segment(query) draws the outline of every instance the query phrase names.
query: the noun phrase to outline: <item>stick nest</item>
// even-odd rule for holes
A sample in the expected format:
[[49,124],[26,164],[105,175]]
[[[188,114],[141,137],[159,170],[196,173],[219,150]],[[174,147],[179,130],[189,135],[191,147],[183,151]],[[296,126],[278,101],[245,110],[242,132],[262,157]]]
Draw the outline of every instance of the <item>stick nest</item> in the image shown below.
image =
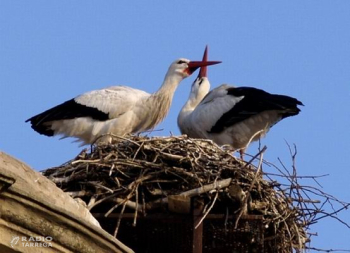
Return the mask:
[[[262,151],[255,158],[261,157],[260,162],[257,166],[234,158],[231,153],[222,149],[208,140],[194,140],[184,136],[163,138],[157,137],[152,138],[142,137],[121,138],[116,144],[92,146],[90,151],[84,150],[74,159],[59,167],[48,169],[42,173],[71,196],[83,200],[92,212],[103,212],[107,216],[112,213],[120,213],[120,220],[124,212],[130,212],[135,214],[135,222],[138,215],[154,212],[169,212],[168,205],[170,196],[176,195],[202,201],[204,207],[203,212],[205,216],[209,214],[216,213],[235,215],[237,227],[240,218],[244,215],[254,214],[263,216],[265,240],[278,241],[278,245],[274,245],[274,250],[281,252],[289,252],[293,249],[297,251],[304,248],[308,238],[306,231],[308,223],[304,218],[308,216],[291,199],[290,195],[280,188],[281,185],[271,180],[265,180],[261,171]],[[120,221],[115,231],[116,235]]]

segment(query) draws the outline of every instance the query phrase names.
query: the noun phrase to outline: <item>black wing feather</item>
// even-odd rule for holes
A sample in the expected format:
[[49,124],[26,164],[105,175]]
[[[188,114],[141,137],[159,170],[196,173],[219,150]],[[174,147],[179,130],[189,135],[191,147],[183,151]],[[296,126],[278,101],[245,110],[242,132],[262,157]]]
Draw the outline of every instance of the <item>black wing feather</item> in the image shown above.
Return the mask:
[[288,96],[282,95],[271,94],[262,90],[254,88],[246,87],[232,88],[227,89],[229,95],[237,97],[244,96],[244,98],[239,102],[230,110],[224,114],[216,123],[212,128],[209,133],[217,133],[221,132],[226,128],[242,121],[250,117],[258,114],[264,111],[273,110],[280,110],[282,118],[296,115],[301,111],[296,105],[303,105],[301,102],[294,98]]
[[45,123],[57,120],[72,119],[80,117],[90,117],[97,120],[102,121],[109,119],[109,115],[93,107],[89,107],[78,103],[73,99],[71,99],[61,104],[28,119],[26,122],[31,122],[31,127],[36,131],[41,134],[49,136],[53,136],[54,134],[53,130],[49,127],[51,126]]

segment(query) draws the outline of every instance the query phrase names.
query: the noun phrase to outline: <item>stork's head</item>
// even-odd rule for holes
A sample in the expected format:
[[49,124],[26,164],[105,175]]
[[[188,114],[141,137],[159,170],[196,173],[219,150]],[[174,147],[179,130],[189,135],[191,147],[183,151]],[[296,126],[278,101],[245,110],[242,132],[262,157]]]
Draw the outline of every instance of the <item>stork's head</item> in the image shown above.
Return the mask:
[[187,59],[183,58],[180,58],[172,63],[169,69],[168,73],[174,73],[179,74],[184,78],[188,77],[189,76],[196,70],[201,67],[217,64],[222,62],[218,61],[191,61]]
[[[200,71],[197,77],[193,83],[192,86],[191,91],[191,95],[194,96],[195,100],[197,101],[201,101],[206,95],[209,92],[210,88],[210,83],[207,77],[207,65],[205,65],[200,68]],[[209,62],[207,61],[208,57],[208,46],[206,46],[202,61],[203,62]]]

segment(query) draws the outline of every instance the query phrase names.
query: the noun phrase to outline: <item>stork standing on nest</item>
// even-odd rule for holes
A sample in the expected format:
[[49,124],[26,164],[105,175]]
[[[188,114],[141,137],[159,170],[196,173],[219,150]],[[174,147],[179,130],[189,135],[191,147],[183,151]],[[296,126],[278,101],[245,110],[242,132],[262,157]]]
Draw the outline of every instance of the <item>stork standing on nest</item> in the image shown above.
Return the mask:
[[84,144],[89,144],[95,142],[99,137],[99,141],[107,142],[111,142],[111,138],[108,134],[123,136],[152,129],[164,119],[169,110],[175,90],[181,81],[190,75],[199,67],[216,64],[221,62],[208,62],[192,61],[182,58],[173,62],[170,66],[163,83],[157,92],[150,94],[140,90],[125,86],[114,86],[99,90],[90,91],[65,102],[46,111],[30,118],[25,122],[30,122],[33,129],[39,133],[48,136],[61,135],[64,137],[75,137]]
[[[234,87],[224,84],[210,91],[210,84],[207,75],[207,69],[204,65],[200,70],[199,74],[192,85],[191,92],[188,100],[178,115],[178,123],[181,133],[193,138],[203,138],[210,139],[219,145],[227,145],[231,146],[233,150],[239,150],[242,159],[245,151],[250,142],[257,140],[265,135],[274,124],[287,117],[294,116],[298,114],[300,110],[297,106],[303,104],[296,99],[288,96],[272,94],[259,89],[248,87]],[[203,62],[207,61],[207,57],[208,49],[206,48],[203,58]]]

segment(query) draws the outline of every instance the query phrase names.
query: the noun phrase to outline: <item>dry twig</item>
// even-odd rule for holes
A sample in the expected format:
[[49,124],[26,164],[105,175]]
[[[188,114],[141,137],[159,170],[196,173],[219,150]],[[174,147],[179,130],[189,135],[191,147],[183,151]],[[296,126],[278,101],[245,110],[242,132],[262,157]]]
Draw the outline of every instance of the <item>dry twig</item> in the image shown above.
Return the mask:
[[[244,203],[245,211],[249,214],[259,214],[263,216],[265,245],[273,247],[279,252],[299,251],[306,248],[311,234],[307,233],[311,225],[324,218],[332,217],[349,226],[334,215],[350,206],[350,204],[339,200],[316,187],[300,185],[299,180],[304,179],[311,179],[320,187],[316,176],[298,176],[296,171],[295,160],[297,152],[290,147],[292,162],[292,173],[281,162],[281,168],[262,160],[265,147],[247,163],[236,158],[228,151],[222,149],[210,140],[190,139],[185,136],[159,137],[150,138],[135,136],[133,137],[116,137],[120,141],[110,145],[92,146],[91,152],[84,150],[74,159],[59,167],[46,170],[42,173],[72,196],[81,198],[85,201],[92,212],[104,212],[106,216],[112,213],[119,213],[119,218],[113,235],[117,235],[124,211],[135,215],[132,224],[136,225],[138,215],[146,215],[146,212],[161,212],[167,205],[169,195],[182,195],[190,197],[198,196],[208,203],[202,219],[197,225],[201,223],[209,213],[213,212],[239,214],[235,224],[237,228],[239,218],[243,213],[243,207],[237,209],[237,203]],[[244,193],[230,196],[229,190],[232,185]],[[262,165],[266,165],[276,170],[271,173],[262,173]],[[323,210],[327,205],[334,209],[330,213]],[[257,168],[252,164],[258,159]],[[285,182],[278,182],[273,178],[278,178]],[[273,243],[278,241],[278,247]]]

